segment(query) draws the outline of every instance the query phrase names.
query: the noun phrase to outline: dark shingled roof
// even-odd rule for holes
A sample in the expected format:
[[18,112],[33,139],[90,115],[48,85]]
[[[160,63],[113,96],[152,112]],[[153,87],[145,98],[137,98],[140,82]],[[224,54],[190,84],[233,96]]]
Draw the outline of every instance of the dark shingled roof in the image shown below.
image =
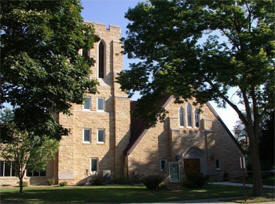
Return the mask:
[[[137,118],[133,116],[133,112],[138,102],[139,101],[131,101],[130,105],[131,115],[131,124],[130,128],[131,130],[131,134],[129,142],[129,144],[125,150],[124,152],[125,156],[127,153],[136,142],[138,142],[138,139],[146,128],[144,122],[142,118]],[[166,103],[170,96],[171,95],[165,94],[163,98],[162,99],[162,106]]]

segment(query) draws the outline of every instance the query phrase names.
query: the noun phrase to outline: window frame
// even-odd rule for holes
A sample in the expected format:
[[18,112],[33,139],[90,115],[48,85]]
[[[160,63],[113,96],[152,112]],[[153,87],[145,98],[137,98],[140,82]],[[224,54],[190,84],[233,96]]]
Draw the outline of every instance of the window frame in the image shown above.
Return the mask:
[[[90,144],[91,142],[91,138],[92,132],[91,128],[83,128],[82,133],[83,131],[82,135],[83,133],[83,138],[82,143],[86,144]],[[85,141],[85,130],[89,130],[90,132],[89,136],[90,136],[89,140],[90,139],[89,141]]]
[[[192,128],[193,127],[193,123],[192,110],[192,106],[189,102],[187,105],[186,111],[187,109],[187,126],[188,128]],[[189,117],[190,115],[190,120],[191,124],[189,124]],[[189,108],[190,106],[190,110],[189,112]]]
[[82,110],[87,111],[91,111],[92,102],[91,104],[92,100],[90,96],[87,96],[83,99],[86,100],[84,99],[89,98],[90,101],[89,108],[90,109],[86,109],[85,106],[85,101],[82,105]]
[[[97,103],[96,105],[97,109],[97,112],[104,112],[105,110],[105,98],[101,97],[98,97],[97,100],[96,104]],[[99,100],[103,100],[103,109],[99,109]]]
[[[200,128],[200,113],[198,108],[197,107],[194,111],[195,125],[196,128]],[[197,120],[198,118],[198,121]],[[198,123],[198,126],[197,124]]]
[[[2,163],[3,161],[3,166],[1,166],[2,170],[2,174],[4,175],[0,175],[0,177],[16,177],[15,173],[15,169],[13,172],[13,167],[14,161],[7,161],[1,160]],[[6,171],[6,163],[10,162],[8,163],[10,163],[9,170],[9,175],[5,175]]]
[[[218,159],[216,159],[216,170],[221,170],[220,160]],[[217,164],[218,164],[218,165],[217,166]]]
[[[179,127],[185,127],[185,109],[182,107],[180,107],[178,111],[179,117]],[[183,118],[182,116],[183,122],[182,120],[183,124],[182,126],[181,124],[181,110],[183,113],[182,112],[183,116]]]
[[[105,144],[105,137],[106,137],[105,134],[105,129],[100,128],[102,129],[97,129],[97,144]],[[102,141],[99,141],[99,132],[102,131],[103,131],[103,141],[104,139],[103,143]]]
[[[99,159],[97,157],[94,157],[90,158],[90,166],[89,170],[90,168],[90,173],[94,174],[98,174],[97,173],[99,169],[99,164],[98,163]],[[92,164],[92,160],[96,160],[96,171],[92,171],[92,166],[93,168]]]
[[[104,79],[106,75],[105,71],[106,69],[106,42],[105,44],[104,40],[101,39],[98,44],[97,59],[97,78],[100,79]],[[101,58],[100,60],[101,55],[99,54],[101,54],[100,45],[103,45],[103,61],[102,63],[104,64],[102,64],[103,77],[100,76],[100,62]]]

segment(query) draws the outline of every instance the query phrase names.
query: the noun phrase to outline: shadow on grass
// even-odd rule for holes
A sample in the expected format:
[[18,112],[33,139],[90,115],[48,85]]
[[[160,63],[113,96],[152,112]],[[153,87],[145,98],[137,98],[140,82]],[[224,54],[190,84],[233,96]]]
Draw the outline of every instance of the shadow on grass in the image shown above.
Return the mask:
[[116,203],[125,202],[149,202],[172,201],[188,200],[213,198],[230,197],[241,196],[242,194],[241,188],[237,187],[208,185],[205,188],[199,189],[163,190],[159,191],[150,191],[141,186],[84,186],[62,187],[50,187],[26,188],[23,194],[18,193],[18,189],[1,190],[1,202],[4,203],[67,203],[76,203],[99,202],[118,202]]

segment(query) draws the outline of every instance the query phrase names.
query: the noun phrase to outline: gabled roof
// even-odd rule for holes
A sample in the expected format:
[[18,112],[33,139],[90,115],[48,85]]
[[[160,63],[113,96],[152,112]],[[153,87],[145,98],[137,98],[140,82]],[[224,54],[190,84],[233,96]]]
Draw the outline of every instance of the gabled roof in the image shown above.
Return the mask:
[[[131,109],[131,135],[130,139],[129,144],[125,150],[124,153],[125,155],[129,155],[132,151],[134,148],[142,138],[144,136],[148,129],[145,128],[145,126],[144,122],[141,118],[137,118],[133,117],[133,114],[132,114],[138,102],[139,101],[131,101],[130,107]],[[162,103],[162,108],[165,108],[172,98],[173,97],[167,94],[163,96]]]
[[[139,142],[144,136],[148,130],[148,129],[145,128],[145,125],[142,119],[138,118],[134,118],[132,113],[134,109],[138,102],[139,101],[131,101],[131,106],[130,104],[131,110],[131,135],[130,139],[129,144],[125,150],[124,153],[125,155],[129,155],[134,149]],[[227,127],[223,121],[218,114],[211,105],[210,103],[206,103],[207,106],[221,124],[231,138],[240,150],[243,155],[244,153],[244,151],[239,144],[236,139],[231,132]],[[162,108],[165,108],[169,103],[173,97],[174,96],[165,95],[162,102],[163,103]]]

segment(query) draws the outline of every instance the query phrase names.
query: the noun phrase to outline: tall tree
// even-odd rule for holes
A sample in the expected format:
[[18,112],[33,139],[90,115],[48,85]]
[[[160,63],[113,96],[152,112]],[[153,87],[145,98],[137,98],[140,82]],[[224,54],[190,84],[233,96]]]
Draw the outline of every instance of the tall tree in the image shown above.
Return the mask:
[[[274,107],[274,44],[274,0],[228,0],[224,1],[216,0],[168,0],[164,1],[153,0],[141,3],[134,8],[128,10],[125,17],[129,19],[127,37],[124,41],[124,48],[129,58],[136,58],[141,60],[137,63],[130,64],[131,69],[121,73],[118,80],[121,84],[122,89],[127,91],[131,95],[138,90],[142,96],[136,109],[136,113],[144,114],[147,125],[153,125],[157,118],[162,117],[164,113],[159,102],[165,93],[172,94],[176,97],[178,102],[193,97],[201,104],[214,99],[221,106],[229,105],[236,111],[240,119],[244,124],[249,138],[251,157],[253,161],[253,195],[260,195],[262,191],[261,171],[258,148],[260,127],[260,121],[265,112]],[[238,102],[233,101],[229,95],[229,90],[235,90],[239,98]],[[244,114],[237,104],[242,103],[245,109]]]
[[31,171],[32,170],[38,171],[41,170],[45,170],[46,167],[49,161],[55,159],[58,148],[59,141],[55,139],[52,139],[45,135],[42,137],[34,135],[25,131],[23,132],[17,129],[15,124],[13,121],[13,112],[6,109],[0,113],[0,126],[4,128],[7,132],[8,137],[0,137],[0,154],[1,158],[5,160],[5,162],[11,162],[13,163],[12,167],[15,172],[15,174],[19,179],[19,183],[20,193],[23,193],[23,180],[27,169]]
[[68,131],[57,123],[56,119],[57,113],[62,113],[69,114],[69,109],[72,103],[82,103],[84,92],[95,93],[97,81],[89,79],[90,67],[94,60],[86,56],[80,56],[78,53],[80,49],[86,50],[92,47],[94,42],[97,38],[94,34],[94,28],[84,23],[80,13],[82,8],[80,4],[80,0],[62,0],[58,1],[30,0],[11,1],[7,0],[2,0],[1,5],[0,48],[1,46],[0,77],[0,107],[10,104],[14,109],[14,121],[17,128],[21,131],[33,132],[34,135],[47,135],[53,138],[60,139],[61,135],[66,134]]

